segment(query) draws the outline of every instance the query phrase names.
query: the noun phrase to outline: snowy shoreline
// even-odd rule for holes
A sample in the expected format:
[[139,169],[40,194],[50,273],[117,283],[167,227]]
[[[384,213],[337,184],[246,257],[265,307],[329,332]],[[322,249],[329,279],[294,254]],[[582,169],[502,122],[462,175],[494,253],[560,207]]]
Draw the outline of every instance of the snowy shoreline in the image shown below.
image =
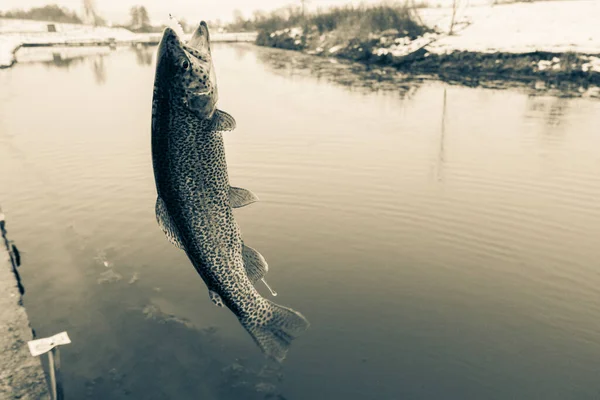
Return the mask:
[[600,13],[600,1],[588,0],[564,0],[506,4],[491,6],[476,6],[459,9],[456,15],[454,33],[449,34],[452,9],[430,8],[412,10],[414,17],[432,30],[418,37],[412,37],[393,29],[378,33],[371,33],[368,38],[349,37],[335,31],[320,35],[314,28],[305,32],[299,27],[270,32],[260,32],[257,41],[259,45],[300,51],[313,55],[341,58],[368,64],[389,66],[408,73],[423,73],[436,75],[440,78],[475,85],[481,80],[510,80],[534,83],[537,87],[570,86],[569,91],[591,97],[600,97],[600,25],[597,17]]
[[[462,9],[457,13],[457,22],[469,25],[455,35],[443,37],[427,48],[431,53],[442,53],[453,51],[523,53],[537,52],[600,54],[600,25],[597,20],[600,15],[600,2],[593,0],[545,1],[473,7]],[[425,24],[447,34],[451,17],[449,10],[437,9],[421,9],[419,15]]]
[[[412,38],[393,30],[371,34],[368,39],[345,38],[336,32],[320,35],[314,31],[304,33],[300,27],[270,32],[234,34],[213,34],[213,41],[247,41],[264,46],[296,50],[315,55],[343,58],[368,64],[391,66],[401,71],[436,75],[442,79],[462,81],[469,84],[477,84],[478,80],[513,80],[533,83],[536,87],[570,85],[577,92],[594,97],[600,97],[600,25],[597,18],[600,13],[600,0],[561,0],[495,5],[481,5],[457,9],[454,34],[448,35],[452,10],[447,8],[427,8],[414,10],[416,19],[420,20],[432,30],[420,37]],[[58,32],[48,33],[47,22],[0,19],[0,68],[11,66],[16,60],[14,53],[22,46],[77,46],[84,45],[111,46],[137,44],[157,44],[161,34],[137,34],[122,28],[95,28],[90,26],[69,24],[55,24]]]
[[[51,46],[115,46],[137,44],[157,44],[163,33],[151,33],[145,34],[132,32],[124,28],[97,27],[73,24],[63,24],[48,22],[4,19],[0,19],[0,68],[8,68],[16,62],[15,53],[22,47]],[[212,35],[212,42],[242,41],[247,42],[255,42],[256,33],[249,33],[216,33]],[[53,25],[57,32],[48,32],[48,25]],[[187,39],[192,35],[188,34],[182,37]]]

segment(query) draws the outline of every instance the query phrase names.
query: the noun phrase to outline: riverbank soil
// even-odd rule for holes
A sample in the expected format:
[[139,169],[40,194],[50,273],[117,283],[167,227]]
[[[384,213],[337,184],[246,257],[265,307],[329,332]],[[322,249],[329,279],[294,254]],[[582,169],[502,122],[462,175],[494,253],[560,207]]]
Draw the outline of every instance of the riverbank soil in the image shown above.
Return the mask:
[[[29,352],[27,342],[33,339],[32,332],[25,309],[22,304],[21,295],[9,252],[6,247],[4,238],[0,238],[0,387],[0,399],[45,400],[50,398],[45,377],[39,357],[32,357]],[[0,214],[0,224],[4,224]]]

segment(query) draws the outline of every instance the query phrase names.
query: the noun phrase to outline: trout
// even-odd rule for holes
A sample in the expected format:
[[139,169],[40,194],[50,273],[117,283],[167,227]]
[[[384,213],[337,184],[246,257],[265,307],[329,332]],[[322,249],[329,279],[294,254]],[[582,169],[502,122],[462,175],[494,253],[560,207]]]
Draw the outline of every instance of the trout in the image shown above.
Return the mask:
[[170,241],[185,252],[194,267],[207,286],[210,298],[215,305],[229,308],[266,356],[280,362],[284,359],[292,341],[309,327],[309,323],[302,314],[264,298],[254,286],[258,281],[263,280],[268,268],[265,258],[254,249],[244,244],[239,227],[231,209],[245,206],[259,200],[250,190],[230,186],[227,169],[222,132],[234,130],[236,123],[234,118],[226,112],[217,109],[218,93],[207,24],[202,21],[188,42],[184,43],[173,29],[165,28],[158,50],[152,108],[152,157],[157,192],[156,215],[158,223]]

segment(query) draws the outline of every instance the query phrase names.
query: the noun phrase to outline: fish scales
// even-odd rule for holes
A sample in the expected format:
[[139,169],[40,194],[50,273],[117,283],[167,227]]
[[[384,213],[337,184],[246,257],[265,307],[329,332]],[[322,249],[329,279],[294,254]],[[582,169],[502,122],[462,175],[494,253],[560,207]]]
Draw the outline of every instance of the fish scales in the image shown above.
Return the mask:
[[[199,264],[194,266],[204,278],[210,280],[210,286],[224,285],[228,274],[222,269],[232,264],[240,268],[228,268],[234,271],[244,272],[241,263],[241,233],[228,202],[229,184],[222,137],[222,133],[202,131],[195,116],[182,107],[171,107],[167,120],[170,126],[164,130],[168,145],[157,148],[156,154],[159,159],[167,159],[169,164],[166,174],[158,174],[157,186],[161,197],[166,203],[169,214],[178,227],[185,249],[194,261]],[[185,207],[173,207],[172,204],[185,204]],[[248,279],[241,273],[237,280]],[[198,231],[202,233],[203,237],[197,236]],[[213,268],[205,268],[212,264]]]

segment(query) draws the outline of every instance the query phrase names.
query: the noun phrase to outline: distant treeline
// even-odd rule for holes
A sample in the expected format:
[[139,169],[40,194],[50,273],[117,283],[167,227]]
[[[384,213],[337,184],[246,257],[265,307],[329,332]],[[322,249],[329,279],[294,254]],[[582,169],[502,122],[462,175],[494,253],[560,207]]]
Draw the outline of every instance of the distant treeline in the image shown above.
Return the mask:
[[240,16],[236,16],[234,22],[226,28],[230,31],[249,31],[270,32],[295,27],[303,27],[308,30],[315,29],[321,34],[341,29],[354,31],[355,36],[362,36],[375,32],[380,32],[390,29],[408,32],[409,36],[420,36],[425,30],[421,23],[414,18],[411,9],[422,6],[413,3],[410,7],[402,5],[349,6],[337,7],[325,10],[320,10],[315,13],[303,13],[302,7],[288,7],[268,13],[256,11],[251,19],[245,19]]
[[[95,0],[83,0],[84,15],[80,16],[75,12],[59,6],[55,4],[32,8],[28,10],[15,9],[4,12],[0,12],[0,18],[22,19],[27,20],[49,21],[61,23],[72,23],[79,24],[86,23],[97,26],[104,26],[107,24],[106,20],[99,15],[95,4]],[[147,10],[144,6],[134,6],[130,8],[130,20],[128,24],[118,26],[129,29],[136,32],[160,32],[165,26],[152,26]]]
[[60,22],[58,23],[82,23],[81,18],[76,13],[65,8],[60,7],[55,4],[51,5],[48,5],[41,7],[32,8],[26,11],[17,9],[4,12],[4,13],[0,11],[0,17],[5,18],[34,20]]

